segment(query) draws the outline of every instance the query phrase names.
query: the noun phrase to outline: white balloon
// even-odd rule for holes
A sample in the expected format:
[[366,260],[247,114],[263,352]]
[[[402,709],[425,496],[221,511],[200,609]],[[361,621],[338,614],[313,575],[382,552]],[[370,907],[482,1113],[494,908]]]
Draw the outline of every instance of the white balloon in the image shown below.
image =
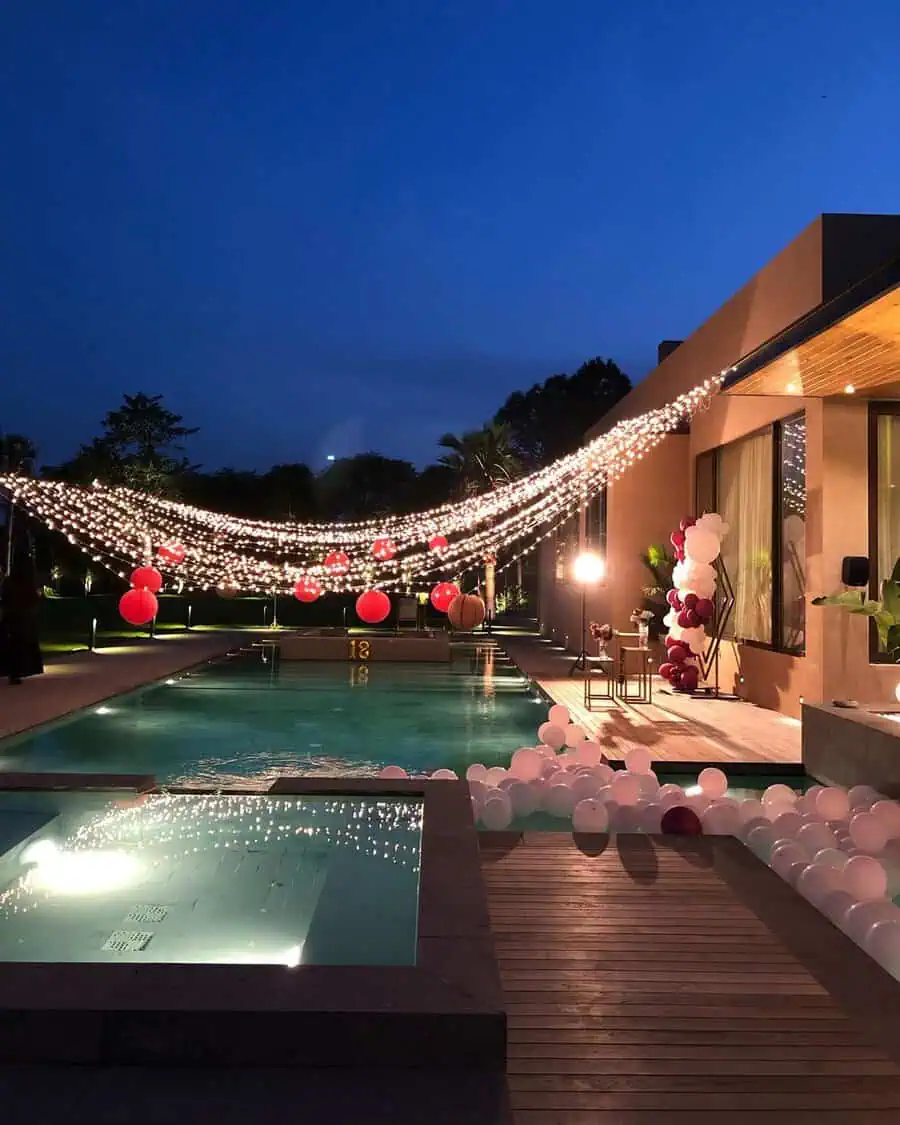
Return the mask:
[[516,779],[507,791],[510,800],[513,813],[518,817],[526,817],[536,810],[540,802],[540,794],[532,783]]
[[507,776],[507,771],[504,767],[497,766],[489,768],[484,778],[485,783],[490,787],[497,787]]
[[740,825],[739,815],[737,809],[726,805],[712,805],[704,811],[701,818],[704,834],[715,835],[735,835]]
[[481,810],[481,821],[485,828],[492,831],[501,831],[508,827],[512,818],[512,809],[510,801],[504,797],[492,795],[485,802]]
[[762,800],[764,806],[777,803],[787,803],[794,804],[796,800],[796,793],[785,784],[777,783],[768,787],[763,793]]
[[575,802],[573,790],[570,785],[558,784],[553,784],[546,791],[544,795],[544,807],[551,815],[562,818],[571,816]]
[[466,778],[471,781],[476,780],[483,781],[487,773],[487,767],[480,763],[474,763],[467,768],[466,773]]
[[795,837],[804,823],[801,815],[794,811],[780,812],[773,820],[773,828],[780,837],[791,838]]
[[883,866],[875,859],[866,855],[854,855],[849,859],[844,869],[845,886],[848,892],[861,901],[883,898],[887,888],[887,876]]
[[884,899],[875,899],[857,902],[845,913],[842,927],[850,938],[860,945],[864,944],[866,936],[873,925],[877,922],[894,919],[898,916],[898,908],[892,903]]
[[900,920],[892,919],[887,919],[873,924],[866,936],[864,942],[864,948],[886,971],[897,977],[900,973]]
[[640,797],[641,789],[639,780],[636,776],[624,771],[618,771],[610,784],[611,794],[614,800],[620,805],[634,805]]
[[887,835],[883,822],[872,812],[865,811],[856,813],[851,819],[849,827],[850,836],[854,845],[866,853],[877,855],[883,850],[887,842]]
[[819,864],[813,863],[801,874],[796,884],[799,892],[806,898],[815,905],[819,905],[833,892],[844,889],[841,872],[826,864]]
[[577,776],[572,785],[572,789],[576,804],[580,801],[586,799],[594,799],[597,795],[602,787],[601,782],[592,772],[586,774]]
[[844,925],[844,920],[850,908],[856,905],[856,900],[847,891],[839,890],[828,895],[821,904],[820,909],[833,923],[843,929]]
[[587,798],[578,802],[573,809],[573,831],[581,833],[594,833],[605,832],[609,824],[607,809],[603,804],[593,798]]

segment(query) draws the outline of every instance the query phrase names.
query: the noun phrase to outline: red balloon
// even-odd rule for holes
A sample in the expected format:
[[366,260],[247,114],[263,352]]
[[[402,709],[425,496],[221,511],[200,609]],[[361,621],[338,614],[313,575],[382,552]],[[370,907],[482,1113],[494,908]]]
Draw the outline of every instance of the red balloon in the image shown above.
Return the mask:
[[158,614],[158,601],[154,594],[145,588],[133,588],[125,593],[121,598],[119,604],[119,611],[123,619],[129,624],[136,626],[147,624]]
[[304,603],[310,603],[314,602],[322,595],[323,591],[322,585],[315,576],[304,575],[296,583],[294,589],[294,595],[297,600]]
[[667,810],[664,814],[661,821],[661,829],[664,834],[683,835],[702,835],[702,824],[696,812],[688,806],[676,805]]
[[674,664],[682,664],[687,660],[690,654],[690,650],[679,642],[673,645],[669,648],[668,655],[669,661]]
[[369,590],[360,595],[356,602],[356,614],[365,623],[374,625],[383,622],[390,612],[391,606],[390,598],[382,590]]
[[392,539],[384,537],[375,539],[372,548],[372,554],[381,561],[387,561],[394,557],[397,551],[396,545]]
[[712,619],[714,612],[714,605],[711,599],[704,598],[699,599],[694,607],[694,611],[702,622],[706,622]]
[[670,536],[670,541],[673,548],[680,549],[685,544],[685,536],[683,531],[673,531]]
[[163,579],[159,571],[152,567],[148,566],[142,566],[133,571],[130,581],[133,588],[147,590],[152,594],[158,593],[162,587]]
[[431,603],[438,612],[446,613],[454,599],[460,595],[460,590],[455,584],[448,582],[438,583],[432,590],[430,597]]
[[475,629],[483,623],[486,613],[486,609],[484,601],[476,595],[459,594],[451,603],[447,610],[447,616],[452,627],[457,630],[468,631]]
[[176,542],[171,542],[161,545],[158,552],[158,557],[164,562],[175,566],[179,565],[184,561],[186,554],[184,547]]
[[674,666],[671,662],[665,661],[659,667],[659,673],[662,678],[670,682]]
[[429,549],[436,554],[441,554],[448,549],[449,543],[446,537],[442,535],[436,535],[428,543]]
[[333,551],[326,556],[324,560],[324,565],[331,575],[338,576],[342,576],[347,574],[350,569],[350,560],[347,554],[342,551]]
[[680,529],[683,533],[690,527],[694,526],[697,522],[695,518],[690,517],[686,517],[680,521]]

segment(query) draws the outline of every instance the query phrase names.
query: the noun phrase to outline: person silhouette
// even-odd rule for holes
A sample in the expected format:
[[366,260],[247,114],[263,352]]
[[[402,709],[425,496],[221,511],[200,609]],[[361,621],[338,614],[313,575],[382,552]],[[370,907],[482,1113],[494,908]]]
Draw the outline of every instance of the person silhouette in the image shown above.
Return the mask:
[[43,673],[44,669],[39,640],[38,612],[40,600],[35,573],[30,556],[19,555],[14,558],[8,575],[0,585],[0,674],[7,675],[10,685],[20,685],[25,678]]

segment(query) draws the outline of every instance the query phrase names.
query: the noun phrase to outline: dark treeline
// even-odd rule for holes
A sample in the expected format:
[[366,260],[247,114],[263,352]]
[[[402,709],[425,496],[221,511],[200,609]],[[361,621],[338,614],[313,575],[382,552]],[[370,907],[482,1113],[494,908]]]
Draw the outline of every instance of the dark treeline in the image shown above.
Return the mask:
[[[411,462],[368,452],[340,459],[317,473],[304,463],[278,464],[264,473],[231,468],[206,472],[187,457],[186,444],[197,431],[164,405],[161,395],[125,395],[122,404],[104,417],[100,434],[81,446],[72,460],[40,471],[47,478],[85,484],[95,481],[124,485],[236,516],[269,520],[344,520],[415,511],[467,495],[482,492],[546,464],[580,446],[584,431],[629,391],[631,382],[612,361],[595,358],[584,363],[575,373],[555,375],[527,391],[513,393],[485,427],[460,435],[444,434],[436,462],[419,471]],[[0,436],[0,468],[32,471],[39,452],[31,440],[19,435]]]

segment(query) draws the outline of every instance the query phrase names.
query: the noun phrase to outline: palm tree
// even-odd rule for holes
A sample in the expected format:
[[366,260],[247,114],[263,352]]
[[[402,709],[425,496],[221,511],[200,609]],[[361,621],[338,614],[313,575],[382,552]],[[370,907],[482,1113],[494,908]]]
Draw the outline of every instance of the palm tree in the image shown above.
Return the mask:
[[491,423],[480,430],[466,432],[460,438],[449,433],[442,436],[438,445],[450,451],[439,459],[438,463],[454,471],[459,483],[459,490],[462,495],[478,494],[509,482],[522,472],[521,461],[512,448],[512,434],[509,426],[502,423]]

